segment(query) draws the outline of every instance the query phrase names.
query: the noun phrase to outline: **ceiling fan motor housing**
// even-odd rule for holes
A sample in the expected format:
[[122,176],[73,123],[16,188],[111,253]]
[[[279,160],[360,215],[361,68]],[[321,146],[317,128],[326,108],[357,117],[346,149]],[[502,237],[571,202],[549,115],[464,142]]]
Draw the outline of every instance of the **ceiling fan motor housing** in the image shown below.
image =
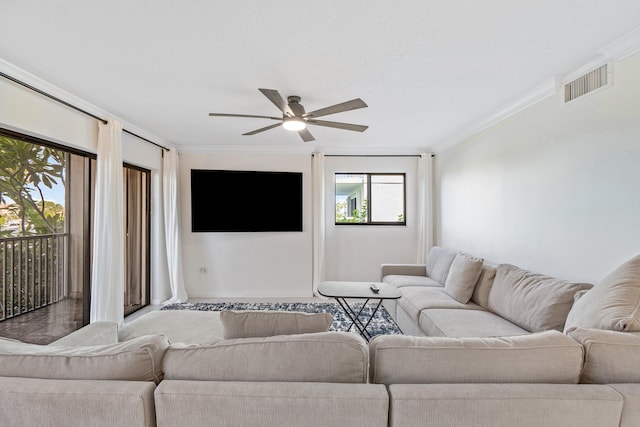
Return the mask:
[[296,96],[288,96],[287,101],[288,101],[288,105],[291,110],[294,114],[296,116],[302,116],[305,112],[305,111],[304,107],[300,104],[301,98],[302,97]]

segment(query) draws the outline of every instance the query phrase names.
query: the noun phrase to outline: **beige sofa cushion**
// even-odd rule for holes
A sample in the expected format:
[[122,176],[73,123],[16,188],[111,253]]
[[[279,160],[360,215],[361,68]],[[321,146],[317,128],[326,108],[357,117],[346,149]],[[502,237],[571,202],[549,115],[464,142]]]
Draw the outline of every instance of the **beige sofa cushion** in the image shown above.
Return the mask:
[[558,331],[548,331],[530,335],[494,338],[465,338],[419,337],[391,335],[380,335],[373,338],[369,344],[370,360],[370,381],[383,384],[480,383],[578,383],[583,362],[583,348],[580,344]]
[[590,328],[632,332],[640,332],[640,256],[636,256],[623,264],[608,275],[604,279],[576,301],[568,316],[566,324],[565,331],[573,327]]
[[220,313],[220,319],[224,328],[224,339],[255,337],[263,337],[279,335],[286,335],[321,332],[327,332],[334,320],[332,315],[328,313],[314,313],[278,311],[241,311],[225,310]]
[[527,271],[512,265],[503,264],[498,266],[496,276],[490,292],[488,301],[490,310],[523,328],[531,332],[536,332],[553,329],[562,331],[568,314],[574,302],[574,295],[579,291],[589,287],[591,285],[574,283]]
[[0,339],[0,376],[51,379],[151,381],[159,382],[162,378],[161,360],[170,343],[164,335],[157,334],[142,337],[126,342],[100,346],[70,347],[43,346],[2,339]]
[[605,384],[610,383],[640,383],[640,333],[610,331],[594,329],[572,328],[567,334],[585,347],[585,358],[581,382]]
[[418,323],[421,310],[436,308],[472,310],[485,310],[477,304],[471,302],[466,304],[461,303],[452,298],[444,292],[444,288],[428,287],[405,287],[401,289],[402,297],[397,300],[398,305],[409,315],[416,324]]
[[444,291],[450,296],[459,302],[465,304],[468,302],[473,294],[478,279],[482,271],[483,263],[482,259],[473,257],[459,252],[452,263],[444,285]]
[[196,345],[174,344],[168,349],[163,360],[164,379],[216,381],[276,381],[287,382],[296,381],[361,383],[366,382],[368,359],[367,347],[363,339],[354,333],[336,332],[325,332],[295,335],[282,335],[270,337],[224,340],[208,345]]
[[175,310],[157,310],[145,314],[121,327],[118,333],[119,341],[126,341],[143,336],[161,333],[167,336],[170,343],[204,344],[217,341],[223,337],[223,330],[219,311]]
[[438,309],[426,309],[420,312],[419,324],[422,331],[428,336],[440,336],[457,338],[466,337],[498,337],[529,334],[529,332],[501,317],[493,313],[482,310]]
[[49,344],[49,346],[62,346],[66,347],[85,346],[92,346],[118,343],[118,323],[114,322],[102,321],[100,322],[93,322]]
[[451,265],[455,258],[458,252],[451,249],[435,246],[430,249],[427,258],[427,275],[440,284],[444,285]]
[[472,295],[471,300],[487,310],[489,305],[488,301],[490,292],[497,272],[497,265],[488,263],[485,259],[481,273]]

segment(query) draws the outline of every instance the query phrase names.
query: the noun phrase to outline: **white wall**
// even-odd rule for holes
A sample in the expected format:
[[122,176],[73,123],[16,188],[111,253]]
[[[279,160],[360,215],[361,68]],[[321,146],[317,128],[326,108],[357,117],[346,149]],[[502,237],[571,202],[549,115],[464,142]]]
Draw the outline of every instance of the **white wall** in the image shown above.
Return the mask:
[[[96,154],[98,126],[97,120],[36,93],[4,78],[0,78],[0,126],[5,128],[94,154]],[[129,134],[123,132],[123,158],[128,163],[150,169],[152,177],[151,259],[151,294],[152,302],[156,303],[165,299],[170,295],[166,267],[166,254],[164,250],[164,231],[162,226],[161,197],[161,182],[160,175],[162,158],[160,149]],[[51,87],[29,75],[20,76],[20,70],[9,69],[8,63],[0,62],[0,69],[8,74],[23,78],[27,82],[59,97],[65,97],[58,88]],[[100,113],[90,106],[78,99],[67,99],[74,104],[87,109],[100,117],[108,118],[107,113]]]
[[[415,263],[417,258],[417,173],[418,157],[356,157],[348,156],[342,157],[329,155],[325,157],[326,221],[326,247],[325,252],[327,280],[366,281],[378,281],[380,277],[380,264],[385,263]],[[368,172],[375,173],[406,173],[406,190],[407,194],[406,211],[406,226],[387,225],[389,226],[335,225],[335,192],[334,177],[335,173],[350,173],[358,173]]]
[[[190,298],[223,297],[307,297],[312,295],[311,257],[312,245],[311,212],[311,158],[309,154],[267,153],[242,152],[237,153],[220,152],[216,153],[180,153],[179,177],[183,240],[183,250],[185,287]],[[220,169],[299,172],[303,172],[303,232],[211,233],[192,233],[191,227],[190,169]],[[245,209],[258,209],[249,202]],[[207,268],[207,273],[199,272],[202,267]],[[205,198],[211,195],[198,195]]]
[[546,99],[436,156],[435,167],[436,171],[437,241],[440,245],[458,248],[494,261],[512,263],[531,270],[564,278],[596,282],[623,261],[640,253],[640,79],[640,54],[614,64],[614,86],[564,105],[560,94]]

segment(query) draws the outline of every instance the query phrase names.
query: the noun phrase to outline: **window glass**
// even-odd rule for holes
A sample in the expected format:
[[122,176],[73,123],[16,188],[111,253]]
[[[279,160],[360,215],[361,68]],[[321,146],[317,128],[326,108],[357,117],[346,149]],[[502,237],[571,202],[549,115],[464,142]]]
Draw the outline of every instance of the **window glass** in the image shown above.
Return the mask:
[[377,174],[373,173],[335,173],[335,224],[398,224],[402,225],[406,224],[405,217],[405,175],[400,173]]

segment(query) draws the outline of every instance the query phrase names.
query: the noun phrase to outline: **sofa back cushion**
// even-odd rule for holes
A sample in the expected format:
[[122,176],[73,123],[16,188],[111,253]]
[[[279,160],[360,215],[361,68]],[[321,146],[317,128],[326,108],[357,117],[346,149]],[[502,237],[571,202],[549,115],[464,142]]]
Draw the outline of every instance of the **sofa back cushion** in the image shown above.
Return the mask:
[[636,256],[621,265],[608,275],[595,286],[576,301],[567,318],[565,331],[575,327],[601,329],[631,332],[640,332],[640,256]]
[[279,335],[287,335],[322,332],[327,332],[334,320],[332,315],[328,313],[314,313],[279,311],[243,311],[225,310],[220,313],[220,319],[223,325],[225,339],[256,337],[263,337]]
[[63,347],[35,345],[10,340],[0,339],[0,376],[49,379],[90,380],[119,380],[159,382],[162,378],[161,360],[170,343],[164,335],[158,334],[140,337],[126,342],[106,345],[79,347]]
[[574,302],[574,295],[578,292],[591,286],[587,284],[574,283],[527,271],[512,265],[502,264],[497,267],[496,275],[488,299],[489,309],[504,318],[531,332],[536,332],[553,329],[562,331],[568,314]]
[[354,333],[338,332],[324,332],[295,335],[282,335],[269,337],[222,340],[208,345],[197,345],[175,344],[170,346],[163,360],[164,379],[173,380],[238,381],[313,382],[362,383],[367,381],[368,349],[363,339]]
[[608,384],[613,383],[640,383],[640,333],[610,331],[594,329],[572,328],[567,334],[585,347],[584,365],[581,379],[582,383]]
[[483,267],[480,276],[472,294],[471,301],[488,310],[488,303],[490,291],[496,275],[498,265],[489,263],[485,260],[483,263]]
[[451,264],[450,269],[445,282],[444,292],[460,303],[465,304],[470,300],[483,267],[483,260],[463,253],[458,253]]
[[456,250],[435,246],[430,249],[427,258],[427,275],[440,284],[444,285],[451,265],[458,253]]
[[482,383],[577,383],[581,372],[583,356],[583,346],[556,330],[526,335],[495,338],[475,338],[422,337],[391,335],[375,336],[369,344],[370,360],[370,382],[386,384]]

